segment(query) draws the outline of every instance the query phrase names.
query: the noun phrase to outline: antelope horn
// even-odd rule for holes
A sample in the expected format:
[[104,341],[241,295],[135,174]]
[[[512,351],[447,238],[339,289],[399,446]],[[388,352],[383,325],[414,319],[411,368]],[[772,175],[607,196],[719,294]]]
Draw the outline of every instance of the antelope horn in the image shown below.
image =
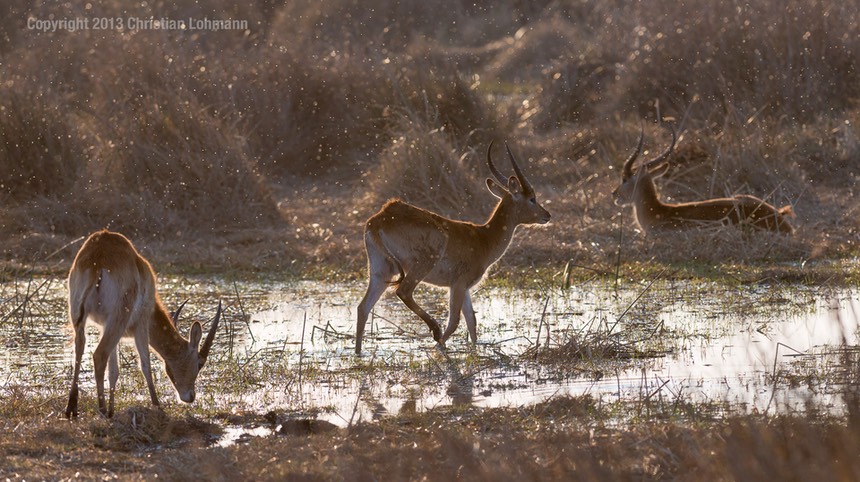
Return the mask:
[[496,181],[503,187],[507,187],[507,178],[501,174],[499,170],[495,166],[492,161],[491,156],[491,152],[494,141],[491,141],[488,148],[487,153],[487,162],[491,172],[495,178]]
[[177,326],[181,310],[182,310],[185,305],[188,301],[187,299],[181,303],[177,309],[173,312],[171,312],[171,322],[172,320],[174,326]]
[[672,152],[676,142],[676,133],[674,129],[670,126],[664,124],[671,133],[672,137],[672,141],[670,145],[664,152],[654,159],[648,162],[645,167],[649,168],[654,167],[659,164],[667,158]]
[[524,192],[535,193],[533,188],[520,169],[510,148],[505,141],[505,146],[511,162],[513,168],[520,183],[524,187]]
[[645,126],[641,127],[639,139],[638,144],[635,150],[629,157],[626,161],[623,168],[623,178],[626,179],[633,175],[632,167],[635,161],[638,157],[641,152],[643,146],[644,140],[644,127]]
[[215,337],[221,314],[221,302],[219,299],[219,302],[214,320],[211,325],[207,336],[199,350],[200,366],[204,365]]

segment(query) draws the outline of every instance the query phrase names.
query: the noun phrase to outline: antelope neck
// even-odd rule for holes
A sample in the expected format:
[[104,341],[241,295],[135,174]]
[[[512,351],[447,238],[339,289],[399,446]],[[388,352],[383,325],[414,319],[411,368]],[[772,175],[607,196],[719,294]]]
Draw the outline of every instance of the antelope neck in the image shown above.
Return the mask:
[[657,190],[652,179],[648,178],[639,180],[639,185],[635,186],[635,201],[634,206],[636,206],[637,217],[642,221],[644,217],[652,217],[661,213],[668,207],[659,200]]
[[180,334],[174,325],[168,313],[160,303],[157,303],[153,317],[154,322],[149,333],[149,342],[151,347],[164,359],[168,359],[179,352],[178,348],[183,346],[188,343]]
[[495,257],[501,256],[511,241],[514,231],[518,223],[514,222],[512,213],[513,205],[512,199],[508,200],[510,195],[506,195],[497,205],[489,219],[482,226],[484,235],[487,242],[487,247],[488,251],[493,251]]

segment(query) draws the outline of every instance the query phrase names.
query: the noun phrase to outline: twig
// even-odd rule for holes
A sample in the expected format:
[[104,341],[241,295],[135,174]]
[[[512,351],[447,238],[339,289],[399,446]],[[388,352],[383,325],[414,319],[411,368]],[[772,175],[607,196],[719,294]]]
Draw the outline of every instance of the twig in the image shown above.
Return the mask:
[[[352,428],[353,424],[363,392],[365,391],[366,383],[362,383],[359,388],[359,392],[358,392],[351,416],[348,422],[347,429]],[[372,367],[376,357],[376,352],[374,352],[368,365]],[[366,370],[365,373],[365,378],[369,376],[370,370]]]
[[305,328],[306,326],[307,314],[305,310],[303,318],[303,327],[300,347],[299,358],[298,380],[299,388],[299,392],[301,395],[302,383],[302,367],[304,351],[304,346]]
[[540,345],[540,338],[541,330],[543,326],[546,315],[549,299],[547,295],[544,305],[542,313],[540,320],[535,342],[535,353],[534,357],[536,361],[538,356]]
[[233,284],[234,288],[242,319],[245,323],[248,329],[248,333],[251,338],[252,343],[256,342],[255,338],[250,327],[249,317],[246,315],[242,301],[239,295],[237,283],[234,280]]
[[30,300],[50,281],[50,278],[45,280],[34,290],[30,293],[30,287],[32,282],[32,278],[28,282],[27,289],[27,293],[23,301],[17,306],[4,316],[2,320],[0,320],[0,324],[2,324],[9,320],[9,319],[20,310],[22,310],[21,320],[18,324],[23,324],[23,318],[26,311],[26,307]]
[[771,392],[771,396],[765,409],[763,413],[768,414],[771,405],[775,397],[776,391],[776,385],[778,380],[778,376],[776,371],[776,367],[779,349],[780,346],[790,349],[798,354],[803,355],[804,353],[797,350],[781,342],[777,342],[774,356],[773,369],[772,382],[773,380],[773,387]]
[[620,266],[621,252],[623,240],[623,210],[621,210],[619,218],[619,237],[617,253],[616,258],[614,287],[616,299],[618,296],[618,292],[619,276]]
[[48,255],[45,259],[46,260],[50,259],[51,258],[57,254],[61,252],[70,246],[79,242],[85,239],[87,237],[85,236],[81,236],[67,243],[53,252]]
[[668,269],[668,267],[664,267],[664,269],[653,279],[649,283],[639,294],[627,307],[617,318],[615,323],[609,330],[610,333],[614,328],[620,321],[639,300],[650,288],[653,284],[655,282],[662,277],[662,276]]

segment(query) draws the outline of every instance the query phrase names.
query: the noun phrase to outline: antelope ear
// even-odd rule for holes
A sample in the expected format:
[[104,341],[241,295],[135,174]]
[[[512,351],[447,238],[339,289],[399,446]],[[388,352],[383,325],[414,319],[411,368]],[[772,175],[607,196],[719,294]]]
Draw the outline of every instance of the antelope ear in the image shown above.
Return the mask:
[[195,321],[192,326],[189,333],[189,342],[196,350],[199,345],[200,341],[202,337],[202,327],[199,322]]
[[656,178],[663,176],[668,170],[671,165],[667,162],[663,162],[656,167],[649,170],[649,174]]
[[523,187],[519,180],[516,176],[510,176],[508,180],[508,185],[507,190],[512,194],[521,194],[523,191]]
[[486,182],[488,189],[492,194],[498,198],[503,198],[507,191],[495,181],[487,177]]

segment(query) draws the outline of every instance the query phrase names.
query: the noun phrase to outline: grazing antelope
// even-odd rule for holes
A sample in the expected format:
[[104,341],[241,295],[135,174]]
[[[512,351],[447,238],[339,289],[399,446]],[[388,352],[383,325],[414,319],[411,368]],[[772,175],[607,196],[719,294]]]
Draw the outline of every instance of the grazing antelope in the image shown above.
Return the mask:
[[[461,310],[465,318],[472,343],[476,343],[476,318],[468,290],[480,281],[489,267],[503,255],[510,243],[516,227],[521,224],[546,224],[550,219],[550,214],[537,203],[534,189],[522,173],[510,149],[506,146],[515,175],[505,178],[494,165],[491,158],[492,142],[487,150],[487,163],[494,177],[486,180],[487,189],[500,200],[489,219],[481,225],[449,219],[398,200],[390,200],[367,221],[364,235],[368,262],[369,284],[365,295],[358,307],[356,335],[356,353],[360,355],[366,322],[374,305],[390,285],[396,285],[396,295],[429,326],[435,341],[442,347],[458,326]],[[421,281],[434,285],[449,288],[449,322],[443,335],[438,323],[414,301],[413,292]]]
[[[183,303],[174,314],[169,315],[156,292],[155,274],[149,262],[140,255],[129,240],[121,234],[103,230],[94,233],[87,239],[76,256],[69,274],[69,311],[74,333],[75,357],[72,385],[65,413],[67,419],[78,415],[78,382],[85,342],[85,326],[88,319],[100,326],[102,332],[100,340],[93,354],[99,411],[109,417],[113,417],[115,388],[119,373],[118,358],[118,343],[122,337],[133,337],[140,360],[140,368],[146,380],[152,404],[159,406],[151,371],[149,345],[163,359],[166,372],[182,402],[191,403],[195,398],[194,385],[200,369],[204,366],[215,336],[221,312],[220,302],[206,339],[198,350],[202,334],[201,323],[193,322],[188,341],[181,336],[176,326]],[[109,402],[106,409],[104,393],[105,366],[109,367]]]
[[790,205],[778,209],[761,199],[750,195],[737,195],[730,197],[675,204],[664,203],[659,200],[654,180],[666,173],[670,165],[667,159],[675,146],[676,136],[674,129],[670,129],[672,134],[672,141],[669,147],[658,156],[642,165],[634,172],[633,165],[641,152],[644,138],[644,129],[640,136],[637,147],[624,164],[622,183],[613,193],[614,202],[618,205],[633,204],[637,222],[646,234],[663,229],[684,229],[702,225],[709,222],[720,222],[726,224],[747,223],[757,228],[791,234],[794,230],[786,218],[795,216]]

